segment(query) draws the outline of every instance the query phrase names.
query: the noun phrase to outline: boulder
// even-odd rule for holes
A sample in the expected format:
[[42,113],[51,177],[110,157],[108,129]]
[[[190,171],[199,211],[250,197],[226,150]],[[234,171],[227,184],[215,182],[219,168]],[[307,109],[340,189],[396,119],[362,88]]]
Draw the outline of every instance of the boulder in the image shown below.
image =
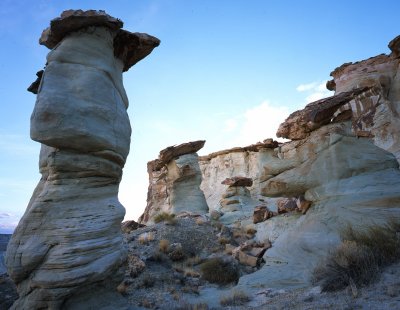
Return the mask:
[[129,220],[124,222],[121,224],[121,229],[123,233],[128,234],[133,231],[139,228],[145,227],[145,225],[143,224],[137,223],[137,222],[133,220]]
[[246,253],[242,251],[238,251],[238,260],[241,264],[253,267],[257,266],[258,262],[259,259],[257,257],[247,254]]
[[296,200],[296,204],[297,208],[301,211],[302,214],[305,214],[311,206],[312,202],[305,199],[304,195],[300,195]]
[[280,214],[282,214],[295,211],[298,208],[297,201],[295,198],[282,198],[277,201],[278,212]]
[[273,212],[269,211],[267,207],[265,206],[258,206],[254,209],[253,216],[253,223],[256,224],[264,221],[272,217],[273,216]]
[[[128,64],[125,55],[120,55],[113,44],[120,34],[122,22],[100,11],[75,11],[69,10],[51,22],[50,27],[42,34],[41,42],[53,50],[47,55],[47,65],[41,77],[39,85],[33,87],[37,94],[36,104],[31,117],[31,138],[42,144],[39,159],[39,169],[42,176],[22,217],[8,245],[5,262],[10,276],[17,285],[19,298],[10,309],[79,309],[100,308],[110,306],[122,308],[121,299],[116,290],[124,275],[124,268],[127,256],[121,232],[121,223],[126,211],[118,199],[118,189],[124,164],[129,151],[131,129],[127,111],[128,101],[122,82],[122,73]],[[134,47],[129,53],[136,54]],[[154,43],[159,40],[148,39]]]

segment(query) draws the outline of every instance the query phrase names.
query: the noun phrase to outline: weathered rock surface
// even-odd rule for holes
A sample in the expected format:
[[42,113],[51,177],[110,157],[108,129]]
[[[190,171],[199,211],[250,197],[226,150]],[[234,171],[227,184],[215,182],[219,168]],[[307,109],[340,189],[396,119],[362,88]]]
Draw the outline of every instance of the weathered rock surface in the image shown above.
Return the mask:
[[[267,264],[260,270],[239,280],[240,289],[262,285],[281,287],[308,285],[310,272],[317,263],[339,240],[339,232],[349,224],[354,226],[381,223],[400,216],[399,128],[400,86],[398,74],[399,64],[397,49],[399,38],[390,43],[392,55],[381,55],[363,61],[342,65],[331,74],[334,78],[329,87],[336,90],[335,95],[307,105],[305,109],[293,113],[279,128],[278,135],[294,140],[269,149],[223,151],[199,158],[203,179],[201,186],[211,210],[218,210],[221,197],[226,205],[232,208],[232,204],[226,204],[225,199],[235,199],[234,195],[220,187],[220,181],[238,175],[243,175],[253,179],[253,185],[249,189],[249,196],[255,201],[262,200],[270,210],[286,213],[255,224],[256,240],[260,242],[267,240],[273,241],[273,247],[263,256]],[[259,214],[265,214],[265,208],[258,208]],[[228,211],[221,218],[230,216]],[[240,219],[241,223],[247,223],[245,219]],[[288,203],[282,204],[284,198]]]
[[309,104],[302,110],[297,111],[291,114],[279,127],[276,136],[293,140],[297,140],[306,138],[310,132],[314,131],[322,126],[330,123],[335,112],[341,107],[352,100],[353,100],[371,89],[368,87],[361,87],[363,88],[358,88],[316,101]]
[[153,217],[158,214],[163,212],[171,214],[178,214],[181,212],[189,212],[195,214],[204,214],[208,212],[208,207],[203,193],[200,188],[201,178],[201,173],[198,160],[198,156],[196,152],[204,146],[205,141],[196,141],[194,142],[184,143],[180,145],[169,147],[161,151],[158,159],[148,162],[147,166],[149,175],[149,184],[146,209],[139,219],[139,223],[145,223],[152,222]]
[[93,10],[84,11],[80,10],[67,10],[62,13],[60,17],[52,20],[49,27],[44,30],[39,41],[40,44],[52,49],[56,48],[60,41],[72,33],[88,27],[105,27],[110,30],[114,31],[113,42],[113,51],[116,58],[122,60],[123,64],[123,71],[128,71],[129,68],[148,55],[156,47],[161,43],[158,39],[145,33],[134,33],[121,29],[123,25],[122,21],[107,14],[103,11]]
[[201,188],[205,195],[210,210],[214,210],[219,209],[221,197],[226,198],[237,194],[234,189],[226,189],[226,185],[222,184],[225,179],[237,176],[242,176],[251,177],[253,183],[249,188],[250,196],[252,200],[257,201],[266,197],[260,197],[260,183],[265,178],[264,167],[266,163],[277,156],[279,144],[271,139],[266,139],[263,143],[259,143],[245,147],[240,147],[213,153],[208,155],[199,157],[199,163],[202,174],[202,179]]
[[[120,227],[125,211],[117,196],[123,167],[129,151],[131,128],[126,110],[128,102],[122,81],[122,71],[132,63],[120,55],[116,58],[115,42],[121,32],[122,22],[99,11],[79,11],[65,11],[61,17],[54,20],[42,36],[41,42],[52,49],[47,56],[47,65],[40,82],[36,103],[31,118],[31,139],[42,143],[39,166],[42,177],[34,192],[26,210],[9,243],[6,256],[6,264],[10,276],[17,285],[19,297],[11,309],[87,309],[94,307],[101,309],[109,304],[123,308],[115,291],[124,274],[123,265],[126,259]],[[135,54],[134,43],[129,53]],[[154,38],[149,40],[154,47]]]
[[122,232],[127,234],[134,230],[137,230],[139,228],[145,227],[145,225],[135,222],[137,221],[131,220],[127,220],[129,221],[126,221],[121,224],[121,228]]
[[253,184],[253,182],[251,178],[243,177],[240,176],[236,176],[231,178],[226,178],[225,180],[220,183],[224,185],[228,185],[231,187],[251,187]]

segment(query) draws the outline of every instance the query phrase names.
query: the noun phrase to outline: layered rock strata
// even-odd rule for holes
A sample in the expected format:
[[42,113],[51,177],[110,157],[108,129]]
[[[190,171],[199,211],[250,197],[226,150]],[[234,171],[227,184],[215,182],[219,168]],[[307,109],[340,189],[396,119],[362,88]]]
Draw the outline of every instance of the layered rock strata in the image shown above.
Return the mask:
[[148,162],[147,167],[149,175],[149,184],[146,209],[139,219],[139,223],[151,223],[156,215],[161,213],[178,214],[181,212],[189,212],[195,214],[204,214],[208,212],[208,206],[200,186],[202,178],[198,160],[198,156],[196,152],[204,146],[205,142],[201,140],[182,144],[177,146],[172,146],[160,151],[158,159]]
[[294,140],[303,139],[309,136],[311,132],[326,124],[351,120],[353,134],[360,137],[370,137],[376,145],[394,154],[400,162],[400,138],[398,132],[400,124],[400,85],[399,69],[400,59],[399,50],[400,35],[389,43],[390,55],[383,54],[361,61],[353,63],[347,63],[335,69],[331,74],[334,79],[326,84],[328,88],[335,91],[335,95],[307,105],[305,109],[292,113],[285,122],[280,125],[276,136]]
[[[317,264],[340,240],[340,232],[349,225],[358,230],[370,225],[386,223],[391,220],[400,218],[400,193],[399,148],[399,99],[400,93],[398,77],[399,64],[398,53],[398,37],[389,44],[392,51],[391,55],[381,55],[359,62],[346,64],[331,72],[334,79],[327,85],[336,91],[334,96],[307,105],[305,109],[293,113],[278,129],[278,135],[294,140],[281,146],[278,157],[267,163],[263,169],[268,176],[261,186],[261,194],[268,197],[297,197],[295,205],[306,215],[291,218],[290,223],[274,240],[273,247],[264,254],[265,266],[259,271],[240,279],[239,286],[243,288],[264,283],[277,287],[300,286],[309,285],[310,276],[313,269]],[[288,221],[282,217],[275,217],[264,226],[257,226],[256,240],[262,241],[271,236],[278,223]]]
[[236,176],[245,176],[252,179],[252,184],[248,186],[249,196],[252,200],[257,201],[260,199],[265,200],[261,195],[261,189],[260,185],[264,180],[267,177],[264,172],[264,167],[269,160],[276,157],[279,151],[279,143],[271,139],[265,139],[262,143],[220,151],[204,156],[199,156],[199,162],[202,175],[202,179],[201,188],[205,195],[210,210],[216,210],[219,208],[221,199],[227,190],[226,186],[222,182],[227,179],[230,179]]
[[127,113],[128,101],[122,82],[122,72],[147,55],[159,44],[159,40],[145,34],[136,34],[120,29],[123,23],[101,11],[70,11],[62,12],[61,17],[52,20],[50,27],[43,32],[40,43],[52,49],[47,56],[47,65],[40,79],[40,83],[32,87],[37,96],[35,107],[31,117],[31,138],[42,144],[39,162],[39,166],[42,177],[33,194],[25,213],[15,231],[7,249],[6,262],[9,274],[18,287],[19,298],[11,309],[88,309],[94,307],[102,309],[109,303],[117,305],[116,287],[123,277],[124,272],[122,267],[126,259],[120,227],[125,211],[117,196],[123,167],[129,151],[131,128]]
[[[208,205],[211,219],[241,229],[249,227],[255,232],[255,241],[260,243],[272,242],[272,247],[262,255],[266,263],[259,271],[241,278],[239,282],[240,289],[246,290],[267,285],[271,287],[308,286],[312,269],[340,242],[340,232],[349,225],[359,230],[371,224],[381,224],[393,219],[400,219],[400,172],[399,168],[400,150],[399,132],[400,124],[400,81],[399,66],[400,36],[389,42],[390,54],[377,56],[360,62],[344,64],[331,73],[334,79],[326,84],[328,88],[335,91],[334,96],[310,103],[304,109],[294,112],[279,127],[277,136],[293,140],[285,143],[278,143],[270,139],[252,146],[221,151],[198,158],[202,176],[201,187]],[[166,193],[161,199],[168,201],[167,191],[152,192],[152,198],[159,193]],[[236,176],[252,179],[252,184],[246,180]],[[242,186],[225,187],[234,184]]]

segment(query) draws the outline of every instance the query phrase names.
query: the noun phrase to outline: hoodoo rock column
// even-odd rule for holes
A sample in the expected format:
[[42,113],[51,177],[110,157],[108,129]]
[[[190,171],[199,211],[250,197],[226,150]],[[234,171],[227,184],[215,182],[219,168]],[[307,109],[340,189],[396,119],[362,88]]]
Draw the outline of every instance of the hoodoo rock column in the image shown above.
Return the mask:
[[93,305],[100,309],[107,304],[107,299],[113,303],[111,296],[123,277],[123,265],[126,258],[120,226],[125,210],[118,200],[118,189],[123,167],[129,151],[131,128],[127,113],[128,101],[122,81],[122,73],[149,54],[159,44],[159,40],[146,34],[132,33],[121,29],[123,23],[101,11],[69,11],[62,12],[61,17],[54,19],[41,36],[40,43],[52,49],[48,55],[46,67],[38,82],[29,88],[38,95],[31,119],[31,139],[42,143],[39,164],[42,177],[33,194],[26,211],[14,233],[7,249],[6,262],[9,274],[17,285],[19,297],[11,309],[88,309]]

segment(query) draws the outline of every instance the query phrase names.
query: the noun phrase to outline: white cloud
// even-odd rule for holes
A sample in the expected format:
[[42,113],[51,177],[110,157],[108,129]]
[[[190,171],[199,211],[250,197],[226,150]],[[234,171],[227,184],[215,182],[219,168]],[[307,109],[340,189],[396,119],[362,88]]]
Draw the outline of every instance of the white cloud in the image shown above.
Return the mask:
[[326,87],[326,81],[320,81],[318,82],[314,82],[306,84],[301,84],[295,89],[299,92],[303,92],[307,94],[306,95],[305,100],[307,104],[333,95],[333,92],[329,91]]
[[327,92],[315,92],[311,94],[306,97],[307,104],[308,103],[309,103],[319,100],[328,96],[330,95],[325,93]]
[[234,139],[236,146],[244,146],[256,143],[257,142],[262,141],[267,138],[272,138],[276,139],[276,132],[279,126],[286,118],[289,114],[288,108],[283,106],[279,107],[272,105],[268,101],[264,101],[259,105],[251,108],[244,112],[242,119],[242,123],[238,126],[236,139]]
[[225,132],[231,132],[235,130],[237,128],[238,124],[237,120],[235,119],[229,119],[225,120],[224,124],[225,126],[223,130]]
[[302,92],[314,89],[317,85],[319,83],[315,82],[311,82],[313,83],[304,84],[300,84],[296,89],[297,91]]

